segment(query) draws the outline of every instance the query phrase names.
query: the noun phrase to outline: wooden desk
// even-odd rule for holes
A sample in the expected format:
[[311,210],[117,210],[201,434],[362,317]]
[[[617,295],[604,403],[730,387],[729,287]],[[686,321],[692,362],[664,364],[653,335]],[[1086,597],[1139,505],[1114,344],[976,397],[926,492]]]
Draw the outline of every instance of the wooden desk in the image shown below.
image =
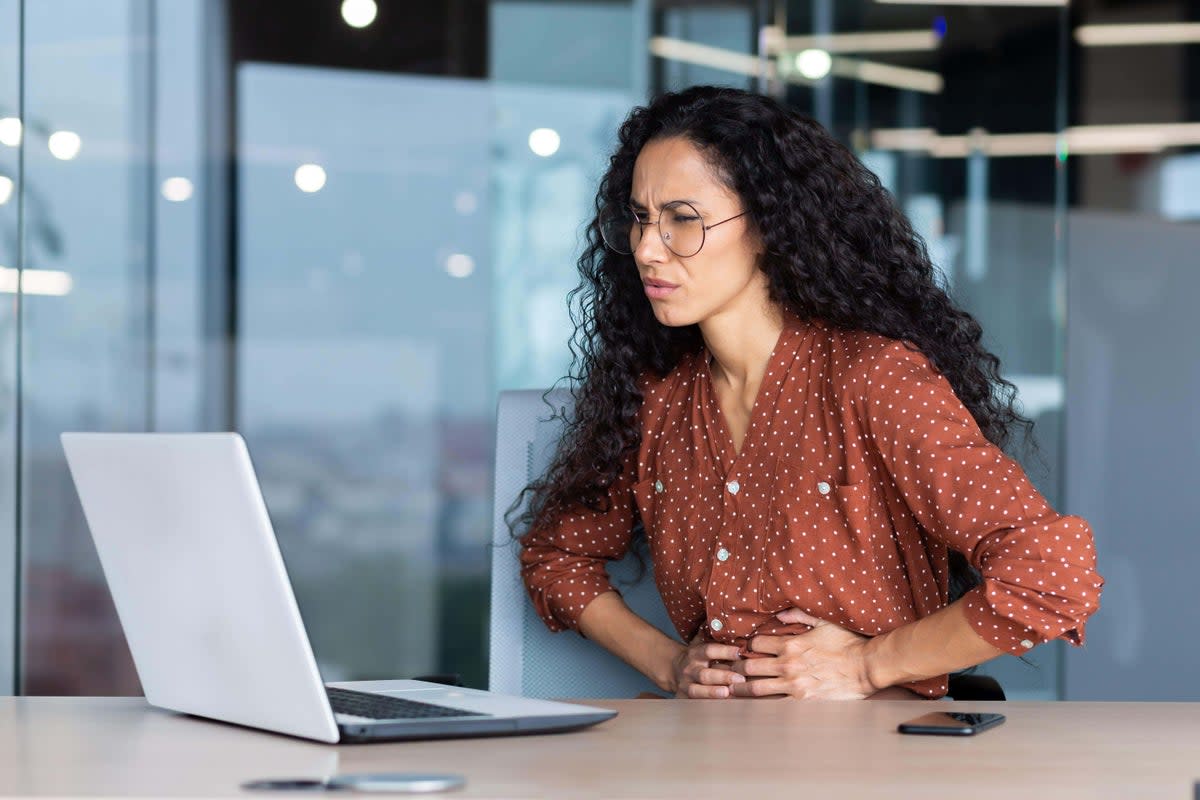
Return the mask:
[[969,739],[896,735],[895,724],[934,707],[911,702],[801,703],[786,701],[618,701],[600,704],[620,710],[620,717],[586,731],[548,736],[366,745],[328,746],[157,711],[132,698],[0,698],[0,795],[24,797],[69,796],[274,796],[239,792],[239,783],[254,778],[325,776],[336,772],[403,771],[462,773],[469,780],[465,790],[435,797],[755,798],[955,798],[1168,798],[1190,800],[1194,780],[1200,777],[1200,703],[940,703],[935,707],[1001,711],[1009,717],[1004,725]]

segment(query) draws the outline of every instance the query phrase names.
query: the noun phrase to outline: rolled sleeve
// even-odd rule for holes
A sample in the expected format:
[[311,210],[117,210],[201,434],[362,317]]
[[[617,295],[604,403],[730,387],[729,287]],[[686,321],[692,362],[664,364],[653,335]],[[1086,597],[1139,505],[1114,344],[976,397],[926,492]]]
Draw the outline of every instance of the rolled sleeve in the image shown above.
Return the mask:
[[968,620],[979,635],[1007,653],[1022,654],[1041,642],[1062,638],[1076,645],[1083,644],[1085,622],[1098,607],[1103,580],[1096,571],[1094,542],[1090,526],[1081,518],[1057,514],[1033,486],[1019,465],[986,439],[945,378],[936,371],[925,356],[898,341],[886,348],[872,365],[866,390],[866,428],[893,484],[925,532],[966,556],[983,577],[983,582],[963,597]]
[[606,568],[607,562],[621,559],[628,551],[632,537],[634,508],[632,494],[631,466],[627,465],[608,491],[607,511],[599,512],[582,509],[565,514],[553,527],[533,530],[523,537],[520,557],[522,577],[538,615],[551,631],[578,630],[579,619],[587,605],[600,595],[613,590]]

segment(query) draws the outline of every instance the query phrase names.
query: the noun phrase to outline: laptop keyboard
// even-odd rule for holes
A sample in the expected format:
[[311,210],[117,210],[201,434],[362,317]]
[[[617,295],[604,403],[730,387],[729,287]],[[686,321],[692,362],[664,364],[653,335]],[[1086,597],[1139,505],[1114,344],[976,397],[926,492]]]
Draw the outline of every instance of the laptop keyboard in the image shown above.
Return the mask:
[[362,692],[331,687],[325,687],[334,712],[373,719],[414,719],[464,717],[485,717],[491,715],[433,704],[404,699],[388,695]]

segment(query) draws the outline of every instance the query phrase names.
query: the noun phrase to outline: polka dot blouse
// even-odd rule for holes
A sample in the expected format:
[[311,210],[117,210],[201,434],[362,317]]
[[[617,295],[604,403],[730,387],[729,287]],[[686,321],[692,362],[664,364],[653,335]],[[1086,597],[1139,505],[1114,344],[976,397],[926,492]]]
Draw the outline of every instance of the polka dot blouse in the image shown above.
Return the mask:
[[[523,577],[539,615],[552,630],[575,628],[587,603],[612,588],[604,564],[626,554],[637,516],[647,532],[657,585],[679,637],[689,642],[695,635],[743,647],[753,634],[801,633],[807,626],[781,623],[773,615],[792,606],[863,634],[878,635],[935,612],[948,603],[948,547],[963,553],[984,579],[964,597],[968,620],[982,637],[1007,653],[1023,654],[1039,643],[1059,637],[1081,646],[1085,621],[1097,609],[1103,581],[1096,571],[1092,530],[1082,518],[1057,514],[1031,484],[1020,467],[986,439],[949,384],[920,352],[887,337],[789,318],[769,360],[740,453],[735,451],[712,387],[706,351],[684,359],[666,378],[643,378],[642,442],[611,489],[608,513],[582,510],[525,537],[521,556]],[[908,685],[931,698],[946,694],[944,676]]]

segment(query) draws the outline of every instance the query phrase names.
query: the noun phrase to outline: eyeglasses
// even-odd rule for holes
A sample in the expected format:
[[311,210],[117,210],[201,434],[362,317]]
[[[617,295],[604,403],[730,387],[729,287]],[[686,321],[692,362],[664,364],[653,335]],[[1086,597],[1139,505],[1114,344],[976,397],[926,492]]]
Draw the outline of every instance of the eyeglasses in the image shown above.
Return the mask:
[[603,213],[600,220],[601,234],[606,245],[614,251],[623,254],[632,254],[640,244],[646,227],[655,224],[665,246],[678,257],[685,258],[696,255],[703,248],[708,230],[745,215],[745,211],[721,221],[705,225],[698,211],[686,201],[675,201],[663,205],[657,221],[650,221],[644,213],[627,207]]

